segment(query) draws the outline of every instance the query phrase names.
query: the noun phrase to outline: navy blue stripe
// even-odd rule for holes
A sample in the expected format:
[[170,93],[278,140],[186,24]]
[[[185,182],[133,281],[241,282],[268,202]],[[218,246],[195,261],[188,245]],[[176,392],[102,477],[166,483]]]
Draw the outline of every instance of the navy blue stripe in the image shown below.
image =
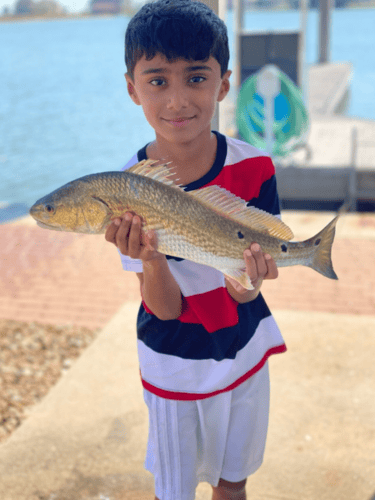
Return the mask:
[[267,212],[273,215],[280,215],[280,206],[276,183],[276,178],[274,174],[273,176],[262,184],[258,197],[254,198],[247,203],[248,206],[254,206]]
[[167,261],[168,260],[174,260],[178,262],[185,260],[185,259],[173,256],[168,255],[166,254]]
[[225,136],[219,133],[220,132],[212,131],[216,135],[217,141],[217,148],[215,160],[211,168],[204,176],[197,180],[188,184],[184,187],[186,191],[190,191],[201,188],[210,182],[218,176],[223,168],[227,154],[227,142]]
[[246,345],[254,334],[261,320],[271,315],[270,311],[261,294],[254,301],[238,305],[239,323],[235,326],[221,329],[211,334],[206,331],[202,325],[183,323],[177,320],[163,321],[154,316],[147,313],[141,305],[138,315],[137,326],[138,338],[144,342],[150,349],[159,353],[172,355],[186,359],[192,359],[196,360],[211,359],[218,361],[225,359],[234,359],[238,351]]
[[138,162],[149,159],[147,157],[146,150],[147,146],[151,143],[147,143],[144,147],[139,150],[137,154],[138,160]]

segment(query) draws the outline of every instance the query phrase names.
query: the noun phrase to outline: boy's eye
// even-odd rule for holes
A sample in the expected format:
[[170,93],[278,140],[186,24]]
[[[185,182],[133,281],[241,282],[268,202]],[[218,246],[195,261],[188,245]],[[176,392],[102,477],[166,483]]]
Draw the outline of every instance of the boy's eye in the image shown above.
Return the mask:
[[206,80],[206,78],[201,76],[194,76],[190,78],[190,82],[193,83],[201,83],[201,82]]
[[158,79],[154,79],[150,81],[150,84],[154,86],[159,86],[164,84],[165,83],[163,79],[162,79],[156,78]]

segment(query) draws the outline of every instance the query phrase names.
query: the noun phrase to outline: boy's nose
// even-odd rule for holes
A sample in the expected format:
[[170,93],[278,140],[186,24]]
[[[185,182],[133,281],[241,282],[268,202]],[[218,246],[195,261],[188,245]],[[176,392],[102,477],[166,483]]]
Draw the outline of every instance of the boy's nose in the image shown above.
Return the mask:
[[172,93],[171,93],[168,99],[167,105],[168,109],[173,109],[178,110],[184,108],[188,106],[188,100],[186,94],[182,91],[176,91]]

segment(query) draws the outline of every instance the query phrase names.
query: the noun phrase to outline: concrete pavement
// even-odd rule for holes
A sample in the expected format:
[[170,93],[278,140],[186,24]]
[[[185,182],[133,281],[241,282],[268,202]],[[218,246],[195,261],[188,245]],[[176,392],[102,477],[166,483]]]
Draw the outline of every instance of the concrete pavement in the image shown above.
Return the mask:
[[[375,491],[375,409],[373,355],[375,343],[375,321],[374,317],[281,311],[276,311],[275,315],[284,334],[288,347],[288,353],[271,358],[270,365],[272,386],[270,427],[264,465],[248,482],[249,499],[257,500],[369,500]],[[0,499],[5,500],[152,500],[153,483],[152,476],[142,468],[147,436],[147,412],[143,402],[137,364],[134,328],[137,303],[127,303],[103,330],[97,339],[50,392],[42,402],[31,410],[29,417],[0,449]],[[197,493],[197,500],[209,500],[210,485],[201,484]]]
[[[288,347],[288,353],[271,357],[271,412],[269,433],[264,464],[248,482],[247,491],[250,500],[370,500],[375,493],[375,413],[374,380],[375,314],[350,314],[295,310],[289,308],[273,310]],[[143,401],[136,352],[135,324],[138,302],[128,301],[108,322],[97,338],[51,390],[41,403],[31,408],[28,418],[0,447],[0,499],[8,500],[153,500],[153,478],[143,468],[147,434],[147,411]],[[374,237],[374,216],[366,216],[364,224],[355,225],[350,217],[342,227],[350,227],[349,235],[359,241],[372,241]],[[312,235],[309,225],[322,225],[312,214],[290,214],[290,224],[297,236],[305,231]],[[210,486],[202,483],[198,488],[196,500],[210,500]],[[366,287],[366,274],[363,270],[358,284]],[[316,275],[307,269],[309,279]],[[345,232],[337,237],[347,238]],[[305,281],[305,288],[312,283]]]

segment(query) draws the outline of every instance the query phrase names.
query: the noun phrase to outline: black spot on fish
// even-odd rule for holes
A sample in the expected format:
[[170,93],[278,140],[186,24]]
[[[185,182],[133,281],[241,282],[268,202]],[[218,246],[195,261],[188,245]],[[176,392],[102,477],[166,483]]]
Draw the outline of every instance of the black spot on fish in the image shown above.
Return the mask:
[[314,243],[315,246],[318,246],[320,244],[321,240],[319,237]]
[[283,253],[287,252],[288,249],[286,245],[284,244],[282,244],[281,247],[282,252],[285,252]]
[[237,234],[239,239],[243,239],[244,237],[243,233],[240,231],[239,230]]

